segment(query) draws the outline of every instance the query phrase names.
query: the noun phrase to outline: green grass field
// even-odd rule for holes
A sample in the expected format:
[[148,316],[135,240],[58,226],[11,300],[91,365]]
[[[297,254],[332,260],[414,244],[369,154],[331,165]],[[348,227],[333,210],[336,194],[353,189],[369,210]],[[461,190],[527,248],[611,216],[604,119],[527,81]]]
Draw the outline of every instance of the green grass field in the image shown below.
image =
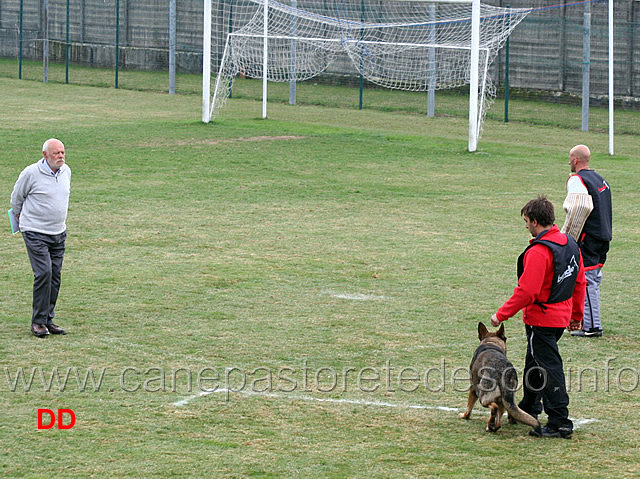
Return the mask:
[[[5,230],[0,236],[2,255],[0,325],[0,474],[9,477],[522,477],[637,477],[640,473],[638,433],[640,348],[638,333],[640,247],[637,136],[617,136],[615,157],[608,156],[606,134],[488,121],[477,153],[467,153],[467,121],[396,112],[269,104],[269,120],[260,119],[260,103],[234,97],[220,120],[208,125],[200,123],[201,97],[0,79],[0,142],[3,148],[0,181],[6,211],[13,185],[23,167],[39,159],[42,142],[52,136],[63,140],[73,174],[67,248],[56,321],[70,332],[65,337],[34,338],[29,331],[32,276],[22,238]],[[530,238],[519,213],[523,203],[543,192],[554,202],[560,225],[570,146],[583,142],[593,148],[592,166],[609,179],[614,195],[614,238],[602,285],[604,337],[593,341],[567,337],[560,341],[570,388],[570,412],[578,427],[572,441],[530,439],[527,427],[505,425],[497,434],[484,432],[487,414],[479,404],[470,422],[456,418],[467,402],[465,372],[477,343],[477,322],[488,320],[515,287],[515,260]],[[37,429],[38,409],[73,409],[77,424],[70,430]],[[526,347],[523,324],[517,316],[506,323],[510,360],[521,371]]]
[[[541,92],[520,90],[511,88],[507,111],[509,122],[579,130],[582,124],[581,99],[569,94],[559,96]],[[348,109],[359,109],[359,88],[340,85],[330,85],[326,82],[346,82],[346,80],[322,76],[297,84],[297,105],[333,107]],[[385,112],[396,112],[425,115],[427,111],[427,96],[425,92],[392,91],[371,85],[363,90],[362,105],[364,109]],[[119,88],[129,90],[163,92],[168,92],[168,73],[163,71],[149,72],[121,69],[117,75]],[[69,85],[91,86],[113,88],[117,74],[112,70],[70,64],[68,71]],[[468,117],[468,93],[463,90],[439,90],[436,95],[435,116],[456,117],[466,121]],[[633,102],[628,99],[622,104],[619,100],[614,109],[614,123],[616,135],[640,135],[640,115],[630,107]],[[235,99],[262,100],[262,83],[260,79],[235,79],[232,91]],[[202,76],[177,72],[176,77],[176,90],[177,94],[200,95],[202,88]],[[595,105],[603,100],[592,101],[589,113],[589,130],[596,132],[607,132],[609,127],[608,108]],[[499,91],[494,103],[486,113],[487,118],[499,122],[505,119],[505,91]],[[271,83],[269,87],[269,102],[289,103],[289,85],[285,83]],[[23,61],[22,78],[41,82],[43,77],[42,61]],[[15,59],[0,59],[0,78],[19,79],[19,66]],[[59,84],[67,82],[67,71],[63,63],[49,62],[49,82]],[[546,101],[535,101],[542,94]],[[212,78],[212,89],[215,82]]]

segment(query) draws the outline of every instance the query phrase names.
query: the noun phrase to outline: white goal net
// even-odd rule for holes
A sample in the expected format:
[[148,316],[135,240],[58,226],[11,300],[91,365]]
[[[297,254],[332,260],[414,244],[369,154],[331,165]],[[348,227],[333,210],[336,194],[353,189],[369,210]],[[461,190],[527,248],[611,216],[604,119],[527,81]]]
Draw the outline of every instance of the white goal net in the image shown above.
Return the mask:
[[471,0],[453,0],[434,2],[415,0],[251,0],[237,6],[226,39],[212,98],[209,91],[203,93],[203,120],[208,121],[216,116],[227,100],[234,78],[238,75],[264,79],[263,99],[266,106],[266,81],[281,82],[294,82],[307,80],[325,71],[335,57],[346,54],[355,70],[370,82],[387,88],[411,91],[430,91],[460,87],[477,81],[477,100],[475,116],[474,134],[479,138],[484,114],[496,93],[488,73],[489,66],[513,29],[529,13],[529,9],[506,9],[477,3],[476,42],[473,37],[474,28],[472,19],[474,10]]

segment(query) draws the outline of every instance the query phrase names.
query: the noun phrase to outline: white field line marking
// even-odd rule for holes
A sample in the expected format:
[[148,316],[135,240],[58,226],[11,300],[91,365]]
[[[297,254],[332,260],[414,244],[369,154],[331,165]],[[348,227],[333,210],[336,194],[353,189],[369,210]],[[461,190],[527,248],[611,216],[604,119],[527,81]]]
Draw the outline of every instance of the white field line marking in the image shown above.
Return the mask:
[[[448,412],[462,412],[465,408],[457,408],[442,406],[433,406],[395,403],[380,401],[370,401],[353,399],[323,398],[301,395],[293,395],[251,391],[240,391],[223,388],[215,391],[203,391],[197,395],[193,395],[173,403],[174,406],[185,406],[193,400],[197,398],[214,394],[223,394],[228,395],[232,393],[250,396],[255,396],[296,401],[357,405],[362,406],[409,409],[434,410]],[[574,429],[590,423],[598,422],[598,419],[577,419],[571,418],[574,423]],[[480,410],[476,409],[473,413],[489,414],[488,410]]]
[[571,418],[574,424],[574,429],[577,429],[582,426],[588,424],[592,423],[599,422],[599,420],[594,418],[580,419],[575,419]]
[[364,301],[378,301],[388,299],[387,297],[374,295],[363,294],[355,293],[357,294],[341,293],[331,293],[331,296],[336,298],[349,300]]
[[353,399],[325,398],[320,398],[311,396],[297,395],[292,395],[273,393],[250,391],[245,390],[241,391],[223,388],[213,391],[204,391],[196,395],[194,395],[173,403],[174,406],[183,406],[195,399],[212,394],[223,394],[228,395],[232,393],[255,396],[296,401],[317,402],[380,407],[413,409],[441,410],[451,412],[459,411],[459,409],[450,407],[402,404],[378,401],[369,401]]

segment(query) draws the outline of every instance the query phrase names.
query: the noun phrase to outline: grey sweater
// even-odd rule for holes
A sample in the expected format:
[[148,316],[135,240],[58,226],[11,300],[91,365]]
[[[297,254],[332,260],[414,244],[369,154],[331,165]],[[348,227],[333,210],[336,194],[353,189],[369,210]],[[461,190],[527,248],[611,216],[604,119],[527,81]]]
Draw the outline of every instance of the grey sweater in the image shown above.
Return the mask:
[[11,205],[15,213],[20,216],[19,221],[21,231],[31,231],[53,235],[63,233],[66,229],[66,219],[68,208],[70,192],[71,170],[65,163],[54,176],[42,159],[36,163],[30,165],[22,171],[15,185],[11,198]]

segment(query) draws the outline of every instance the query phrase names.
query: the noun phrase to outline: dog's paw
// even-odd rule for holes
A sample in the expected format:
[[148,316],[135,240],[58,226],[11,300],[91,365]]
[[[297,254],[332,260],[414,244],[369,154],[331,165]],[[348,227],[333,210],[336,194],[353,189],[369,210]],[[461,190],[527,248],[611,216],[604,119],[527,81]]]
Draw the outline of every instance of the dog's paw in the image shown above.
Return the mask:
[[458,416],[459,419],[469,419],[470,415],[465,412],[461,412],[463,413],[459,413]]
[[495,417],[491,417],[487,423],[486,431],[491,432],[495,432],[499,430],[501,425],[499,420]]

